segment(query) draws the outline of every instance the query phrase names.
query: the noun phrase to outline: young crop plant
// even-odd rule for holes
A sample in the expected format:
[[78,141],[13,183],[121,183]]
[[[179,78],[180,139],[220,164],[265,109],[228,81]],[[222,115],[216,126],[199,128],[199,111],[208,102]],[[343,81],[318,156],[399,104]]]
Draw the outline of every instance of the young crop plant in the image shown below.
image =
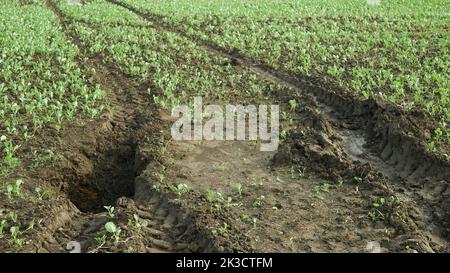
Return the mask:
[[284,120],[288,122],[289,124],[293,124],[294,120],[291,115],[290,113],[283,111],[281,114],[282,120]]
[[181,183],[179,184],[173,184],[169,185],[169,189],[173,192],[180,196],[186,193],[190,190],[190,188],[187,184]]
[[243,213],[241,217],[243,222],[249,224],[251,224],[253,228],[256,228],[257,224],[257,218],[255,217],[252,218],[249,213]]
[[129,225],[135,229],[139,231],[148,226],[148,221],[144,219],[141,219],[137,214],[133,214],[133,218],[132,219],[128,219],[128,225]]
[[204,196],[209,203],[212,203],[214,208],[220,210],[223,208],[223,204],[225,207],[240,206],[242,205],[239,203],[233,203],[233,198],[230,196],[226,197],[220,192],[216,192],[211,189],[207,189]]
[[254,207],[260,207],[264,204],[265,200],[265,196],[263,195],[258,196],[254,201],[253,204]]
[[212,230],[213,235],[222,235],[228,233],[229,229],[229,226],[225,221],[222,226],[217,227],[217,228]]
[[243,188],[242,184],[238,182],[238,183],[235,184],[235,187],[238,194],[240,198],[242,197],[243,189]]
[[29,169],[33,170],[42,167],[44,167],[50,163],[55,159],[59,157],[55,155],[54,151],[50,150],[51,149],[46,149],[46,150],[41,153],[40,153],[37,151],[36,150],[32,152],[32,154],[34,158],[33,162],[29,165]]
[[27,145],[45,128],[50,128],[57,133],[62,129],[64,121],[73,120],[78,117],[87,118],[94,118],[105,109],[104,92],[92,84],[84,69],[79,67],[77,60],[79,53],[78,48],[69,42],[61,30],[59,24],[59,18],[40,1],[28,1],[27,5],[23,5],[16,1],[0,0],[0,42],[5,46],[0,47],[0,99],[0,176],[8,176],[22,163],[24,158],[33,160],[36,155],[28,153]]
[[18,219],[18,214],[14,211],[10,211],[8,217],[9,215],[10,220],[14,223],[17,223]]
[[158,182],[159,183],[154,184],[153,186],[152,184],[152,189],[156,191],[156,192],[160,192],[162,187],[162,184]]
[[[184,33],[196,40],[205,41],[227,51],[236,51],[257,63],[278,71],[302,78],[312,77],[324,84],[334,86],[346,94],[365,100],[374,97],[380,98],[406,110],[416,109],[431,114],[438,124],[436,128],[444,132],[448,129],[449,87],[450,76],[447,70],[450,65],[448,54],[448,38],[446,34],[448,12],[441,8],[447,3],[443,0],[429,1],[412,0],[404,2],[400,1],[386,1],[374,8],[369,8],[365,5],[356,5],[350,1],[303,1],[301,5],[296,0],[289,0],[282,3],[263,1],[227,1],[227,8],[223,8],[222,2],[212,3],[206,0],[201,0],[194,3],[187,0],[178,1],[176,5],[160,1],[136,0],[121,0],[143,13],[157,14],[166,18],[161,24]],[[438,140],[434,140],[428,144],[430,151],[439,152]],[[411,34],[411,29],[420,30],[420,35]],[[298,107],[290,101],[291,111]],[[353,20],[339,20],[350,16]],[[448,144],[449,138],[443,140]]]
[[107,214],[110,219],[114,218],[115,216],[115,212],[114,214],[115,208],[112,206],[105,206],[103,207],[107,210]]
[[292,100],[289,100],[290,110],[293,112],[295,112],[298,106],[298,102],[294,99],[290,99]]
[[357,184],[361,184],[363,182],[363,178],[359,176],[355,176],[353,179]]
[[305,176],[305,169],[304,167],[292,166],[291,166],[289,170],[290,175],[292,179],[294,179],[298,177],[301,178]]
[[324,197],[323,195],[330,192],[331,186],[328,182],[323,182],[322,184],[314,186],[313,190],[312,191],[312,196],[317,199],[322,200],[324,199]]
[[262,180],[258,180],[256,181],[251,183],[251,186],[255,188],[262,188],[264,184]]
[[287,141],[289,133],[285,130],[282,130],[280,133],[280,143],[285,143]]
[[159,180],[161,184],[164,180],[165,178],[166,177],[164,172],[162,172],[158,174]]
[[19,164],[20,160],[15,156],[16,151],[21,147],[18,145],[14,145],[12,141],[5,136],[4,135],[0,137],[0,142],[3,146],[3,154],[4,152],[3,161],[3,165],[10,169],[15,167]]
[[[28,227],[26,229],[22,230],[21,230],[19,225],[15,225],[11,226],[9,230],[12,241],[18,248],[22,247],[26,239],[26,238],[20,236],[27,232],[33,230],[35,222],[33,220]],[[15,223],[17,222],[17,218],[14,222]],[[0,234],[1,236],[1,232]]]
[[3,235],[5,228],[7,224],[7,220],[5,219],[1,219],[0,222],[0,237]]
[[98,246],[98,248],[104,247],[102,246],[106,244],[107,237],[104,233],[103,235],[99,235],[94,238]]
[[6,184],[6,195],[7,195],[9,199],[13,199],[14,196],[21,197],[22,197],[21,189],[23,182],[23,180],[19,179],[15,181],[15,183]]
[[113,240],[115,244],[119,243],[121,236],[120,238],[122,232],[121,228],[116,226],[113,222],[107,222],[105,225],[105,229],[110,236]]
[[339,177],[336,183],[339,188],[343,186],[345,182],[343,178]]
[[244,222],[247,223],[251,223],[251,216],[247,213],[243,213],[241,217]]
[[321,191],[325,193],[329,193],[330,191],[330,189],[331,185],[329,183],[325,182],[321,185]]
[[20,231],[20,227],[18,226],[12,226],[10,229],[10,234],[13,240],[14,244],[15,244],[19,247],[21,247],[23,244],[25,240],[25,238],[21,238],[19,237],[22,233],[22,231]]
[[291,166],[289,170],[291,178],[293,179],[296,178],[296,174],[295,167],[293,166]]
[[385,217],[381,210],[381,209],[385,204],[385,198],[381,197],[376,200],[376,201],[372,203],[372,208],[369,212],[369,216],[372,221],[384,220]]
[[257,226],[257,219],[258,218],[254,217],[252,219],[252,225],[255,230]]
[[213,203],[217,201],[217,193],[211,189],[207,189],[206,193],[205,194],[206,200],[211,203]]
[[53,192],[51,191],[46,191],[39,187],[36,187],[35,190],[35,192],[37,196],[38,200],[42,201],[43,200],[47,198],[49,198],[53,196]]

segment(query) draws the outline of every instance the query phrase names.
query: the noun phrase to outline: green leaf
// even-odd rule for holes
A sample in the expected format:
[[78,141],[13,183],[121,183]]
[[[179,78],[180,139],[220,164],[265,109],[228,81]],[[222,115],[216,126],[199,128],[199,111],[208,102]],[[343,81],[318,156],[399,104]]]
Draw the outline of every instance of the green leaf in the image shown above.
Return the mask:
[[107,232],[111,233],[115,233],[117,230],[117,229],[116,225],[112,222],[108,222],[105,224],[105,228]]

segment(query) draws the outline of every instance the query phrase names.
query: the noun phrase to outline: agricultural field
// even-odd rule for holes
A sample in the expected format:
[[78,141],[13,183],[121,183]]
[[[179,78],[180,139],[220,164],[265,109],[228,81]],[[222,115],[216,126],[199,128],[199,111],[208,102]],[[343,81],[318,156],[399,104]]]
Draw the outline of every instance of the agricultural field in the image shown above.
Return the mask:
[[[450,45],[449,26],[450,6],[448,1],[302,0],[228,0],[224,1],[198,0],[0,0],[0,252],[7,252],[310,252],[450,252],[450,112],[449,87]],[[220,122],[208,127],[217,117],[211,109],[226,109],[231,105],[259,109],[259,125],[262,109],[269,108],[267,125],[272,131],[244,131],[242,140],[219,138],[226,133]],[[176,139],[172,126],[177,123],[176,108],[195,115],[183,128],[210,128],[214,128],[215,138]],[[276,149],[265,151],[261,148],[270,136],[276,135]],[[243,113],[243,125],[252,123],[251,113]],[[198,97],[208,112],[197,113]]]
[[428,148],[433,151],[440,145],[448,145],[450,134],[447,124],[450,118],[449,107],[449,57],[448,10],[446,1],[384,1],[382,6],[367,5],[366,1],[306,1],[237,1],[217,2],[205,1],[200,3],[189,1],[152,1],[158,4],[150,4],[144,0],[126,0],[121,1],[150,16],[159,23],[179,31],[193,38],[213,44],[229,52],[235,52],[246,56],[256,63],[303,78],[320,79],[322,84],[327,84],[346,93],[366,99],[374,97],[399,105],[406,110],[422,110],[432,115],[436,123],[433,138],[428,141]]

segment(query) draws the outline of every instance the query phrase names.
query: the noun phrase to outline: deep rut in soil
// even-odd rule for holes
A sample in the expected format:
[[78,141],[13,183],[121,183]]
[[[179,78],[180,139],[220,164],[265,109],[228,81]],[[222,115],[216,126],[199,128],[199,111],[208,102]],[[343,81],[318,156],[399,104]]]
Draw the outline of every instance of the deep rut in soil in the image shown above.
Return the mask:
[[[321,114],[306,111],[299,114],[303,124],[314,131],[307,143],[296,142],[302,138],[293,134],[292,143],[285,144],[289,151],[282,149],[274,156],[256,152],[253,144],[231,145],[227,143],[193,143],[195,154],[190,153],[192,147],[183,152],[186,143],[173,143],[168,148],[174,153],[181,153],[180,157],[175,157],[175,169],[179,168],[181,172],[172,174],[169,178],[182,183],[187,178],[201,189],[212,181],[221,181],[224,188],[231,188],[236,181],[244,179],[248,182],[260,179],[266,182],[268,188],[255,190],[260,195],[265,195],[269,208],[257,213],[265,227],[250,230],[246,236],[259,240],[245,251],[361,251],[365,246],[360,244],[368,239],[377,240],[385,237],[385,229],[374,229],[366,225],[362,219],[367,217],[366,197],[351,193],[324,201],[334,210],[311,206],[310,194],[316,180],[293,180],[282,173],[273,172],[272,168],[294,158],[292,153],[307,152],[309,164],[323,168],[322,174],[357,167],[368,163],[398,185],[399,194],[416,202],[429,218],[427,224],[432,229],[429,233],[436,237],[436,245],[442,245],[442,234],[448,226],[445,222],[448,198],[428,194],[439,188],[439,194],[449,189],[443,181],[449,175],[446,166],[424,154],[414,143],[400,135],[395,124],[388,124],[390,110],[381,111],[376,101],[360,102],[344,97],[330,91],[300,82],[288,76],[258,65],[236,52],[231,52],[197,41],[200,46],[211,53],[229,59],[239,67],[252,71],[261,78],[276,82],[303,96],[305,108],[320,108]],[[156,148],[161,146],[159,112],[152,110],[151,97],[144,95],[144,91],[134,86],[132,81],[112,67],[103,64],[98,57],[85,62],[80,60],[80,65],[96,69],[95,80],[107,91],[114,109],[111,115],[105,115],[95,129],[83,129],[72,137],[69,146],[73,153],[67,156],[72,162],[67,168],[64,189],[82,212],[72,213],[54,235],[58,245],[64,247],[67,242],[73,240],[82,242],[82,251],[102,251],[96,247],[95,237],[108,219],[105,213],[99,212],[104,205],[115,205],[122,216],[131,217],[135,214],[151,223],[142,236],[131,240],[134,250],[151,252],[166,251],[216,251],[215,243],[197,223],[191,212],[197,212],[194,207],[205,205],[196,199],[191,199],[191,211],[180,207],[164,194],[152,191],[150,178],[158,169]],[[75,44],[79,44],[77,38],[65,27],[69,22],[51,1],[46,3],[60,17],[63,30]],[[428,179],[424,195],[430,203],[423,205],[419,190],[408,191],[411,183],[421,182]],[[191,39],[188,35],[152,21],[155,28],[160,31],[171,31]],[[147,20],[153,19],[117,1],[108,1],[129,9]],[[326,149],[317,152],[311,143],[316,141]],[[239,213],[223,216],[226,221],[241,217]],[[239,223],[232,222],[237,233],[244,233],[247,227],[238,230]],[[420,251],[433,251],[433,247],[425,244]],[[435,217],[434,213],[440,209],[444,212]],[[442,227],[435,227],[435,222],[442,222]],[[239,241],[239,238],[227,238],[231,241]],[[271,213],[274,208],[282,213]],[[389,249],[400,250],[397,245]],[[416,152],[419,158],[411,157]]]
[[426,226],[437,238],[443,238],[445,245],[450,235],[449,211],[450,205],[450,166],[446,160],[427,151],[423,143],[404,133],[410,131],[417,130],[407,115],[395,108],[372,99],[364,101],[339,94],[331,90],[319,86],[314,79],[299,79],[288,74],[275,71],[268,67],[257,64],[251,59],[236,51],[230,52],[213,44],[195,39],[175,27],[166,26],[158,22],[159,15],[144,13],[131,6],[120,1],[112,0],[105,0],[129,10],[144,19],[152,23],[150,27],[154,28],[159,31],[168,31],[184,37],[194,42],[199,46],[215,55],[221,56],[231,60],[235,64],[246,68],[266,79],[274,81],[300,93],[312,95],[317,105],[329,123],[333,125],[334,133],[341,139],[334,143],[342,148],[346,156],[356,161],[369,164],[376,170],[384,174],[390,181],[396,192],[414,203],[422,209],[426,219]]
[[[68,146],[64,156],[68,159],[60,169],[60,173],[54,175],[53,179],[62,181],[62,189],[75,206],[69,204],[55,211],[53,220],[47,228],[55,233],[43,246],[48,251],[62,251],[70,241],[81,243],[81,251],[97,252],[104,250],[97,240],[100,234],[104,234],[104,225],[109,221],[121,221],[125,223],[137,216],[149,223],[138,232],[127,227],[127,245],[133,247],[133,251],[144,252],[167,252],[216,251],[209,237],[196,227],[195,219],[180,207],[172,203],[169,198],[162,193],[152,191],[149,186],[152,182],[140,176],[149,166],[158,161],[159,148],[162,144],[161,125],[158,109],[152,104],[151,95],[135,86],[128,78],[111,66],[103,64],[100,58],[86,58],[78,39],[67,27],[69,23],[61,12],[52,1],[46,1],[47,6],[60,18],[62,29],[70,41],[79,47],[81,55],[78,59],[79,65],[87,71],[94,71],[92,76],[102,89],[106,91],[111,111],[102,115],[99,120],[68,132],[64,139]],[[116,219],[110,219],[103,207],[108,205],[116,207]],[[124,251],[123,246],[115,251]]]

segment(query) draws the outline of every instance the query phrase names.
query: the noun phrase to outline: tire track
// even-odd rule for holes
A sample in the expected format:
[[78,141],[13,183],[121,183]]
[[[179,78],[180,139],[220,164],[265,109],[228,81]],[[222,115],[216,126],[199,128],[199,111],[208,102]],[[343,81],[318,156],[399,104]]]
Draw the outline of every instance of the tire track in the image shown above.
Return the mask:
[[[360,157],[348,149],[348,154],[366,162],[375,161],[374,166],[380,166],[382,171],[388,169],[385,173],[388,177],[415,180],[430,177],[434,177],[439,180],[450,180],[450,165],[445,161],[429,153],[424,147],[420,147],[412,137],[404,135],[401,129],[390,120],[395,119],[384,107],[374,100],[363,101],[341,95],[331,90],[327,90],[313,83],[315,79],[308,79],[300,80],[290,75],[276,71],[266,66],[257,64],[254,60],[235,51],[231,52],[210,43],[193,38],[179,29],[161,24],[157,20],[165,17],[159,15],[144,13],[129,5],[120,1],[112,0],[104,0],[121,7],[125,8],[151,23],[150,27],[160,31],[175,33],[194,42],[200,47],[216,55],[229,59],[235,64],[242,66],[265,78],[302,93],[312,94],[316,99],[319,106],[327,115],[329,119],[339,124],[343,128],[350,127],[345,124],[351,124],[352,128],[344,133],[349,143],[361,143],[361,138],[364,138],[364,143],[371,144],[369,148],[364,145],[358,145],[358,149],[364,151],[364,156]],[[376,157],[366,156],[372,152],[376,152]]]
[[269,67],[260,64],[236,51],[231,52],[211,43],[195,39],[177,28],[165,25],[159,22],[163,17],[152,13],[141,12],[134,7],[117,0],[105,0],[130,11],[152,24],[148,27],[161,31],[174,33],[188,39],[212,54],[230,59],[232,64],[241,66],[264,78],[282,85],[298,92],[312,95],[327,120],[331,123],[342,140],[340,145],[351,159],[364,163],[368,163],[374,168],[388,177],[397,193],[405,194],[411,200],[423,207],[429,224],[439,223],[445,238],[450,236],[449,210],[450,206],[450,165],[448,161],[429,152],[421,141],[405,133],[418,129],[409,120],[408,114],[392,106],[386,105],[373,99],[362,101],[356,98],[343,95],[329,88],[321,87],[320,81],[310,78],[299,79],[289,74],[273,70]]
[[[138,232],[123,226],[131,235],[128,239],[133,241],[140,252],[212,252],[216,250],[211,239],[201,230],[197,229],[196,221],[192,215],[173,203],[165,194],[152,191],[147,189],[152,182],[140,174],[148,168],[150,162],[160,159],[153,153],[161,144],[160,128],[162,124],[160,120],[158,109],[151,103],[150,95],[136,87],[131,80],[110,65],[105,65],[99,57],[87,58],[79,39],[69,28],[70,23],[52,0],[45,0],[47,7],[59,18],[62,29],[68,40],[77,46],[81,53],[77,61],[87,71],[96,71],[92,75],[103,90],[107,91],[109,103],[113,108],[112,114],[103,114],[100,126],[94,123],[92,127],[81,128],[80,134],[76,134],[67,142],[72,151],[67,157],[73,164],[62,171],[65,181],[69,181],[63,189],[77,208],[72,212],[61,213],[64,217],[70,215],[59,227],[54,227],[53,242],[64,248],[69,241],[80,242],[82,252],[90,252],[107,251],[97,245],[96,237],[103,232],[105,223],[110,221],[102,206],[111,205],[116,207],[118,220],[124,222],[136,215],[147,221],[148,225]],[[53,245],[46,249],[58,249]],[[84,139],[79,139],[79,135],[83,136]]]

